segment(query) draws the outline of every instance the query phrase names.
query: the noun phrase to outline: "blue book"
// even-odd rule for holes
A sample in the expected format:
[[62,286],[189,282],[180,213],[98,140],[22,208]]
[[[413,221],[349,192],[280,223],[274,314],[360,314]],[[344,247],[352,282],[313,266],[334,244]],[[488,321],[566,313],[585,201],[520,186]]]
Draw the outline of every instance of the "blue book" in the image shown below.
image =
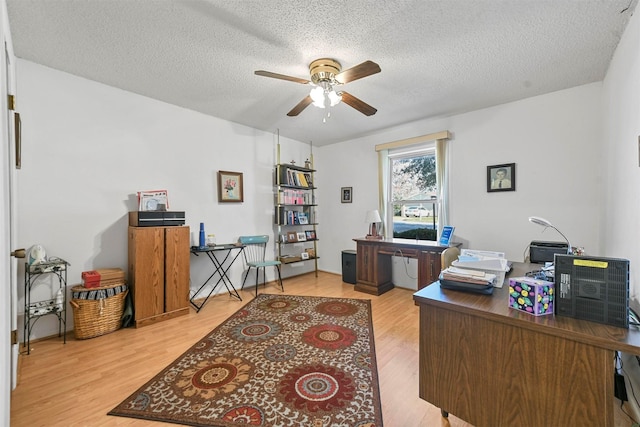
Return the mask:
[[449,246],[452,235],[455,227],[451,226],[444,226],[443,229],[442,234],[439,240],[439,244],[443,246]]

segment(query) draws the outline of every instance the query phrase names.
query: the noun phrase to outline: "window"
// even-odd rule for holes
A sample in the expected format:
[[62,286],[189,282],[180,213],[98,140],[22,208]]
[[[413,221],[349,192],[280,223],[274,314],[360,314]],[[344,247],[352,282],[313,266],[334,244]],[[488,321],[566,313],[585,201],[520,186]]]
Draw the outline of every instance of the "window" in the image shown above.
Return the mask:
[[410,152],[406,149],[390,151],[388,155],[389,163],[389,178],[387,199],[389,203],[387,222],[387,235],[396,238],[401,238],[427,240],[437,240],[437,234],[438,192],[436,176],[436,161],[435,144],[431,143],[411,147]]
[[[425,224],[421,227],[430,239],[437,240],[437,236],[442,227],[449,224],[448,167],[449,158],[447,146],[452,134],[447,130],[376,145],[375,149],[378,154],[379,190],[379,208],[384,221],[384,235],[388,237],[400,236],[400,222],[404,219],[407,207],[413,207],[409,212],[419,211],[417,219],[422,220],[426,209],[434,213],[429,219],[429,225]],[[403,194],[401,189],[403,185],[414,190],[413,194]],[[407,164],[414,164],[413,168],[408,169],[403,166],[402,159]],[[400,205],[400,215],[395,215],[397,211],[393,207]],[[393,179],[399,182],[394,193]],[[410,238],[421,238],[417,231]],[[394,166],[400,170],[400,172],[394,172]],[[420,163],[423,168],[417,168]],[[401,211],[404,205],[405,212]]]

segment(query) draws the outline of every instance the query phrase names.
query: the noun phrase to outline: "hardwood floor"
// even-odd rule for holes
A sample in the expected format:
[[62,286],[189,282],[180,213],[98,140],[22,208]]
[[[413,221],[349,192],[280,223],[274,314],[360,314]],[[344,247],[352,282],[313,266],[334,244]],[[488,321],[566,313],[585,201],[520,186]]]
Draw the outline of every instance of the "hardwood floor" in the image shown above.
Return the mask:
[[[11,425],[15,427],[24,426],[156,426],[169,424],[105,415],[109,411],[253,297],[253,289],[240,292],[244,301],[240,302],[223,293],[211,299],[198,314],[192,309],[188,315],[137,329],[129,328],[89,340],[76,340],[71,333],[65,345],[58,337],[32,343],[31,355],[21,356],[18,386],[11,396]],[[414,305],[411,290],[396,288],[380,296],[374,296],[353,291],[353,285],[342,283],[341,276],[321,272],[317,278],[312,274],[286,279],[284,285],[286,294],[371,299],[377,362],[384,423],[386,427],[431,426],[471,427],[451,414],[448,420],[441,417],[439,409],[418,398],[418,307]],[[260,288],[260,293],[281,293],[279,287],[272,283]]]

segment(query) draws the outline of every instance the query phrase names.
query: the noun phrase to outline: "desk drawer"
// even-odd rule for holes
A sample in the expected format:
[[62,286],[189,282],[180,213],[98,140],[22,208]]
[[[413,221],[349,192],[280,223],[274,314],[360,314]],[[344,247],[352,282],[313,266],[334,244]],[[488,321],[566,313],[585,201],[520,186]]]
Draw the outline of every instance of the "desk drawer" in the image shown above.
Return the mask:
[[401,248],[395,247],[397,248],[387,247],[380,247],[378,251],[379,254],[394,256],[398,256],[412,258],[418,258],[419,250],[410,248]]

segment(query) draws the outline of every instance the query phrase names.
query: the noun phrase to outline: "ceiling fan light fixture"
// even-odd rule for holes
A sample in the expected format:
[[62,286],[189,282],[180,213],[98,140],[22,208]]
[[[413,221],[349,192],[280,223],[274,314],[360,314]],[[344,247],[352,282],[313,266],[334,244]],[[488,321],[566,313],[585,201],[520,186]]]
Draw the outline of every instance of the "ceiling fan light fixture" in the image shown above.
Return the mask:
[[309,66],[310,80],[285,75],[262,70],[258,70],[253,73],[260,76],[279,79],[312,86],[309,92],[293,109],[288,112],[287,116],[293,117],[298,115],[311,104],[319,108],[325,109],[328,118],[330,108],[342,102],[367,116],[375,114],[377,110],[371,106],[347,92],[337,91],[335,87],[381,72],[379,65],[369,60],[343,71],[340,62],[330,58],[321,58],[311,62]]
[[327,106],[335,106],[342,100],[341,93],[337,93],[330,82],[326,81],[319,81],[310,91],[309,95],[313,101],[313,105],[319,108],[324,108]]
[[334,106],[338,104],[342,99],[341,93],[338,93],[332,88],[328,93],[327,95],[329,99],[330,103],[330,106]]
[[313,101],[313,105],[320,108],[324,108],[324,103],[325,99],[324,90],[321,86],[316,86],[311,89],[311,90],[309,95]]

